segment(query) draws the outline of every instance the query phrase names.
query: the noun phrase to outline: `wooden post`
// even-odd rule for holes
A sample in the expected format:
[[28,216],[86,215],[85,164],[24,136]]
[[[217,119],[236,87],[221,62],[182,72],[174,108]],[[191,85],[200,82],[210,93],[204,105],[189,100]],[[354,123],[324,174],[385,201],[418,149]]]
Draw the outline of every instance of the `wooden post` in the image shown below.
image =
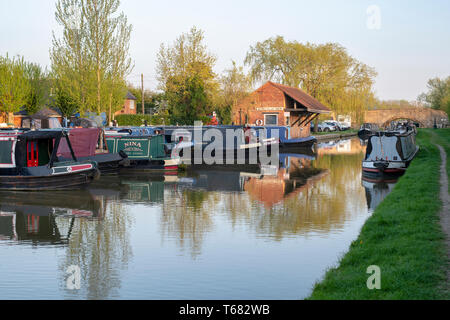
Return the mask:
[[109,125],[112,121],[112,93],[110,93],[109,102],[109,110],[108,125],[109,127]]
[[145,114],[145,110],[144,95],[144,76],[145,75],[141,74],[141,81],[142,95],[142,99],[141,97],[142,103],[142,112],[143,116]]

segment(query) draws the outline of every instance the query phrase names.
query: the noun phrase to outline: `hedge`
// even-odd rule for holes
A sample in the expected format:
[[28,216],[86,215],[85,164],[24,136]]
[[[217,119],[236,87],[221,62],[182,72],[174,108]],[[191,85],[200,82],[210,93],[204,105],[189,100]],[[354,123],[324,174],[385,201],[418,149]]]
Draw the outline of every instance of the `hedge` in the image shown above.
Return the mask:
[[146,120],[148,124],[149,125],[158,125],[169,124],[169,121],[167,117],[156,115],[148,115],[136,114],[130,115],[126,114],[128,115],[118,115],[114,118],[117,120],[119,126],[139,126],[143,125]]

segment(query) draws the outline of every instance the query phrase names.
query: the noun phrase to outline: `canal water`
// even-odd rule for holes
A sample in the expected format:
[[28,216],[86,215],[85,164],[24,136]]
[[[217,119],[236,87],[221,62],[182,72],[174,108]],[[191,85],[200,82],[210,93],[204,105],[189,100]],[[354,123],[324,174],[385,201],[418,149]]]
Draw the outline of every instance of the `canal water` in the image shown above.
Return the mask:
[[198,167],[177,176],[133,175],[106,176],[86,189],[46,193],[0,193],[0,299],[303,299],[309,295],[315,282],[321,280],[327,269],[335,265],[358,235],[362,226],[373,210],[391,190],[395,182],[362,181],[361,164],[366,148],[357,139],[320,144],[316,154],[299,155],[294,153],[280,157],[280,167],[248,167],[230,168]]

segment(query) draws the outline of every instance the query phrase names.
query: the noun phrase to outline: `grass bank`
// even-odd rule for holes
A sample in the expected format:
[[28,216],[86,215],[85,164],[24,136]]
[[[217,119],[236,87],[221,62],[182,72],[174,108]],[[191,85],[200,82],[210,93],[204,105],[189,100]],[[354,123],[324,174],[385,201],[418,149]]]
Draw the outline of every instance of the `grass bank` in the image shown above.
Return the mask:
[[[441,162],[439,150],[432,144],[432,132],[421,130],[417,137],[421,150],[405,174],[399,181],[394,189],[378,207],[362,228],[359,238],[351,244],[349,251],[341,260],[339,266],[328,271],[323,281],[315,285],[310,299],[448,299],[450,295],[441,288],[446,279],[446,267],[447,261],[444,235],[439,224],[439,212],[441,208],[439,197],[439,167]],[[366,272],[370,265],[380,266],[381,272],[381,290],[369,290],[366,284],[369,276]]]
[[333,134],[341,134],[354,133],[358,133],[359,130],[353,129],[349,129],[349,130],[333,132],[312,132],[311,135],[317,136]]

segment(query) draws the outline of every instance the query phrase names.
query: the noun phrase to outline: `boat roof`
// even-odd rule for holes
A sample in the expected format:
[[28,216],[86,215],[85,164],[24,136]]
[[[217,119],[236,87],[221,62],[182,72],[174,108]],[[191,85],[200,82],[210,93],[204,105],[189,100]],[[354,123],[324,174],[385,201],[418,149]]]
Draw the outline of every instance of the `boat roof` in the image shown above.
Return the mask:
[[29,141],[32,140],[41,140],[54,139],[58,139],[64,136],[68,132],[64,130],[37,130],[35,131],[29,131],[24,133],[19,136],[21,140],[24,139]]

